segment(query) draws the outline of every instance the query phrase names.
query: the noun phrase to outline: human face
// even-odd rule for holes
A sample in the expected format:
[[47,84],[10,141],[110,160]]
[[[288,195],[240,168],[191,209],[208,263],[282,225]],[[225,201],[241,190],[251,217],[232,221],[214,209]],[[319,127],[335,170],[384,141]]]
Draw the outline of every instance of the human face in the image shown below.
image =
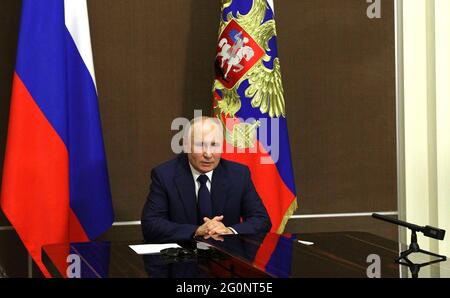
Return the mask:
[[220,160],[222,151],[223,134],[219,125],[212,120],[204,119],[193,124],[191,128],[191,146],[188,155],[189,162],[195,169],[201,173],[205,173],[214,170],[217,166]]

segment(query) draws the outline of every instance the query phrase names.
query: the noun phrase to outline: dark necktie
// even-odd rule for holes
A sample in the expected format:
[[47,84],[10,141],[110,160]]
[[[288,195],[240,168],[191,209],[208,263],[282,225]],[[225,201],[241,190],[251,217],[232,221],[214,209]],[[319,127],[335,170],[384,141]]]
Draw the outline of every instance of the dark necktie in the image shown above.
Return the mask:
[[206,217],[211,218],[212,216],[212,206],[210,193],[208,189],[206,184],[208,180],[208,178],[206,175],[202,174],[197,179],[200,183],[200,187],[198,191],[198,207],[199,223],[200,225],[204,223],[203,218]]

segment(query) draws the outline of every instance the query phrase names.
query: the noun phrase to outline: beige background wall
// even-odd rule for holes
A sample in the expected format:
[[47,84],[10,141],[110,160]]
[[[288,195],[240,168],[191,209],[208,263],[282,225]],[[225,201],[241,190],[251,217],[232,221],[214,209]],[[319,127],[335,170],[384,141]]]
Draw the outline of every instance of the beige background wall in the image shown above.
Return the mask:
[[[405,95],[401,97],[404,108],[398,112],[403,115],[400,123],[404,128],[401,135],[404,145],[400,150],[405,159],[400,165],[403,172],[400,188],[401,218],[422,225],[430,225],[450,230],[450,140],[449,136],[450,124],[450,1],[442,0],[403,0],[400,12],[403,20],[402,33],[403,48],[401,53],[404,57],[402,68],[402,87]],[[424,248],[447,255],[450,253],[450,241],[448,235],[446,240],[440,242],[419,236],[419,242]],[[406,237],[404,233],[401,240],[406,241]]]

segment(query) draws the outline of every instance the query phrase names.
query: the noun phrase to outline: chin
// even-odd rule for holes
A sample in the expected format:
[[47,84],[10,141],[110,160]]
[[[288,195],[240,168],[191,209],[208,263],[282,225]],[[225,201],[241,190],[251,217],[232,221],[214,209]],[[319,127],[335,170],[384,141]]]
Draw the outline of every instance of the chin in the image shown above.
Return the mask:
[[203,167],[201,168],[202,172],[204,172],[205,173],[210,171],[214,169],[214,167],[210,166],[212,167]]
[[206,165],[208,166],[203,165],[199,168],[203,171],[201,172],[207,172],[211,171],[216,167],[213,165]]

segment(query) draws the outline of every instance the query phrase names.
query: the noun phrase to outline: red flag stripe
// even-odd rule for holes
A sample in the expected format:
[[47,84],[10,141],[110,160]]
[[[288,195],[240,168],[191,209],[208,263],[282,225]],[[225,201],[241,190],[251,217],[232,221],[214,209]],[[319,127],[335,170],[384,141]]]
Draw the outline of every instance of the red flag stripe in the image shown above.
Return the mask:
[[267,210],[272,221],[272,227],[271,232],[276,232],[282,222],[283,218],[292,202],[296,197],[285,184],[281,177],[275,164],[275,163],[262,164],[261,159],[271,160],[270,154],[265,151],[263,146],[258,140],[255,145],[260,149],[253,153],[227,153],[225,147],[222,158],[244,164],[248,166],[251,172],[252,180],[258,193],[262,200]]
[[[64,144],[37,105],[18,75],[14,73],[13,86],[8,133],[8,139],[6,148],[2,188],[0,203],[5,214],[20,236],[26,247],[37,264],[45,275],[50,276],[41,261],[41,248],[42,244],[67,242],[69,238],[69,191],[68,166],[68,153]],[[15,198],[13,200],[5,198]]]

